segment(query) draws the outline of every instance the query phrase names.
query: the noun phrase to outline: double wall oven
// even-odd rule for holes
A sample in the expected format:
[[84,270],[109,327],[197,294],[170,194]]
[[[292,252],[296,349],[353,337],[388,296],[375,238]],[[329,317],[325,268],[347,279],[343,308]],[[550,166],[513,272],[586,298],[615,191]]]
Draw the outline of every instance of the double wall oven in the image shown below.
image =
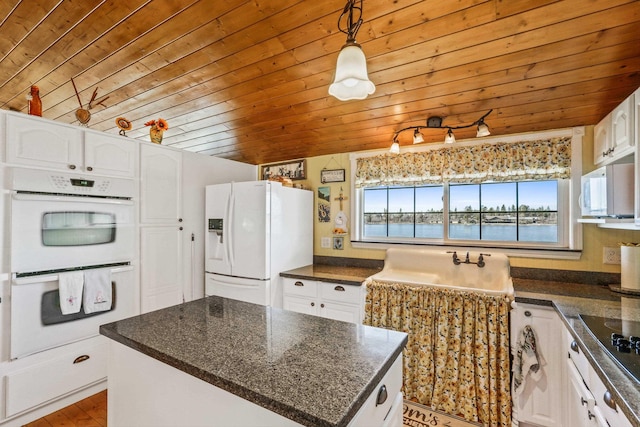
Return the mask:
[[[134,180],[120,178],[85,176],[40,170],[13,168],[10,173],[11,190],[11,326],[10,357],[14,359],[93,336],[98,334],[98,325],[137,314],[139,297],[132,261],[135,255],[135,207],[132,199],[135,193]],[[70,272],[76,275],[92,272],[105,275],[111,283],[110,309],[86,312],[82,310],[71,314],[62,314],[59,288],[60,278]]]

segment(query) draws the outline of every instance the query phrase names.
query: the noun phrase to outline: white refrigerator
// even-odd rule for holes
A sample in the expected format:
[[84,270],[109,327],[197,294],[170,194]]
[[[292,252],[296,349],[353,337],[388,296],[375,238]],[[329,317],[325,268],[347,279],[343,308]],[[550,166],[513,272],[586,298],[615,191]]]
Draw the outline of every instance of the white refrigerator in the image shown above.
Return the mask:
[[311,191],[285,187],[280,182],[264,181],[250,181],[206,186],[206,206],[205,210],[207,234],[205,249],[205,269],[206,277],[205,292],[207,296],[215,295],[263,305],[282,306],[282,288],[279,272],[313,264],[313,195]]

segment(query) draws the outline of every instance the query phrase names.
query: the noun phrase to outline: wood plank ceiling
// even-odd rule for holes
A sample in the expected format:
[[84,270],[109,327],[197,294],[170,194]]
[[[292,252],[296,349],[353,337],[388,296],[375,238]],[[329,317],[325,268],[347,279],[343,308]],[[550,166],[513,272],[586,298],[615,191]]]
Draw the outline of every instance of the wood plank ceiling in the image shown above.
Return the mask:
[[[342,102],[328,95],[338,53],[347,37],[338,31],[337,20],[346,0],[127,0],[3,0],[0,4],[0,107],[25,112],[30,85],[39,85],[45,119],[78,124],[73,113],[80,106],[71,82],[73,77],[85,109],[96,87],[99,99],[108,96],[103,105],[92,105],[90,128],[117,134],[115,119],[122,115],[134,123],[127,136],[149,141],[147,120],[165,118],[169,124],[163,144],[191,151],[256,164],[321,155],[389,147],[395,130],[424,123],[428,116],[443,116],[445,125],[456,126],[473,122],[490,109],[494,109],[486,121],[494,135],[594,124],[640,85],[640,1],[622,0],[394,0],[364,0],[363,25],[356,37],[367,57],[370,77],[377,91],[366,100]],[[442,142],[445,132],[439,129],[423,130],[426,142]],[[458,140],[474,136],[474,128],[455,132]],[[400,135],[401,146],[411,145],[410,131]]]

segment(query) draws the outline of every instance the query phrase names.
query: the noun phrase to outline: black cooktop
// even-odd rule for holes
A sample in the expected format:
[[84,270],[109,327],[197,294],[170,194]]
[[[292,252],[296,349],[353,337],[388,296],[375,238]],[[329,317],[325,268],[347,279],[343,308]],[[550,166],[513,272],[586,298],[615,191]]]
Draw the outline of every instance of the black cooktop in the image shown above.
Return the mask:
[[615,360],[638,381],[640,382],[640,342],[635,341],[640,338],[640,321],[624,321],[620,319],[614,319],[594,316],[590,316],[579,314],[580,318],[587,327],[590,333],[599,341],[601,345],[611,356]]

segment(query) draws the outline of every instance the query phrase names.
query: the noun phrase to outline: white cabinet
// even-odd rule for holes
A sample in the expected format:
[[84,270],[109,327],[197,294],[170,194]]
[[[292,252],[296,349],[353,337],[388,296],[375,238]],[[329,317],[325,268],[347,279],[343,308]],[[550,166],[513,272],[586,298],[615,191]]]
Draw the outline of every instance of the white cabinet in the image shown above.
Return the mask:
[[182,232],[181,227],[171,226],[142,226],[140,232],[140,259],[141,281],[141,312],[144,313],[177,304],[183,302],[182,261]]
[[542,375],[538,382],[526,376],[523,390],[514,403],[514,411],[519,421],[547,427],[563,427],[562,419],[563,407],[562,381],[563,365],[564,361],[562,351],[562,322],[553,307],[539,306],[519,303],[517,309],[512,313],[511,326],[511,344],[514,357],[516,357],[517,345],[522,329],[528,324],[533,330],[535,335],[538,353],[542,355],[545,363],[542,367]]
[[153,224],[176,225],[181,222],[182,208],[181,197],[182,167],[182,152],[157,145],[147,144],[141,146],[140,207],[141,215],[140,224]]
[[566,359],[566,366],[567,370],[566,377],[566,395],[567,405],[565,415],[565,425],[569,425],[573,427],[597,426],[597,421],[592,412],[595,405],[595,401],[592,394],[583,381],[581,376],[571,359]]
[[165,147],[151,144],[145,144],[141,146],[140,165],[140,234],[141,292],[141,312],[148,312],[180,303],[183,299],[182,261],[182,210],[181,193],[182,171],[182,152]]
[[[109,426],[152,425],[162,426],[207,425],[272,426],[283,427],[303,425],[219,388],[114,341],[109,348],[109,379],[108,422]],[[399,355],[369,396],[365,396],[365,401],[347,427],[402,427],[402,355]],[[386,400],[378,397],[386,392]],[[327,389],[326,393],[336,392]]]
[[[98,336],[83,341],[6,363],[2,366],[4,389],[5,393],[3,397],[5,409],[0,419],[17,417],[16,422],[20,425],[70,404],[68,397],[87,389],[92,394],[97,391],[95,386],[102,390],[106,387],[107,365],[107,338]],[[63,401],[54,408],[46,407],[59,399]],[[83,399],[86,395],[81,393],[75,400]],[[39,407],[44,407],[40,412],[30,413]]]
[[141,306],[143,313],[204,296],[204,242],[206,225],[204,216],[205,185],[234,181],[248,181],[256,179],[256,166],[194,153],[184,152],[160,145],[144,143],[141,145],[140,164],[140,210]]
[[123,137],[100,132],[90,131],[85,131],[84,150],[84,169],[93,173],[113,176],[134,177],[137,164],[138,142],[127,139]]
[[600,122],[594,128],[594,164],[597,165],[613,163],[635,152],[634,108],[634,95],[632,94],[620,104]]
[[608,160],[611,153],[611,137],[610,133],[611,123],[611,114],[608,114],[607,116],[594,126],[594,164],[597,165],[603,164],[607,160]]
[[6,117],[7,163],[67,170],[80,170],[83,160],[82,139],[83,135],[81,129],[39,118],[30,117],[25,115],[17,115],[8,113]]
[[[401,391],[402,383],[402,353],[396,359],[390,369],[376,386],[354,418],[348,425],[348,427],[369,427],[373,426],[388,427],[403,427],[402,414],[403,400]],[[387,397],[382,403],[378,403],[378,399],[381,393],[386,393]]]
[[137,149],[138,144],[123,137],[83,129],[43,119],[23,115],[7,114],[6,120],[7,158],[7,163],[62,170],[113,176],[133,177],[135,173]]
[[591,365],[588,366],[589,374],[588,385],[595,399],[595,406],[593,412],[594,418],[606,419],[606,424],[600,424],[604,426],[629,427],[633,426],[618,406],[611,394]]
[[565,392],[568,398],[566,405],[567,411],[564,425],[570,426],[625,427],[631,427],[631,423],[622,412],[602,381],[598,376],[580,347],[567,328],[563,326],[563,351],[567,357],[567,371],[565,387]]
[[364,304],[364,296],[362,287],[353,285],[287,278],[282,278],[283,284],[283,308],[288,310],[354,323],[362,323]]

